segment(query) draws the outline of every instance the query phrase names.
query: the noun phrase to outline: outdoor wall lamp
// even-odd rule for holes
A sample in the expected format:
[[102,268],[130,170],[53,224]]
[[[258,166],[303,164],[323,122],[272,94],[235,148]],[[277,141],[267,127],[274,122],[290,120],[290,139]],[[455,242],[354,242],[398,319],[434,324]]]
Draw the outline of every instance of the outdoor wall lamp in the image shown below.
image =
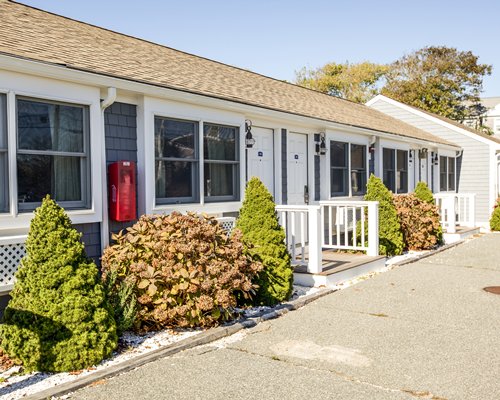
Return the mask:
[[427,158],[428,150],[427,148],[423,148],[419,150],[419,159],[423,159]]
[[434,153],[433,151],[432,155],[433,153],[432,157],[432,161],[433,165],[438,165],[439,158],[438,157],[438,153],[436,152]]
[[252,135],[251,131],[252,125],[252,121],[247,119],[246,121],[245,119],[245,131],[246,133],[245,138],[245,142],[246,148],[252,148],[255,143],[255,140]]
[[320,155],[324,155],[327,153],[326,140],[325,136],[325,132],[320,132],[319,135],[320,140],[318,144],[318,141],[315,146],[316,154]]
[[409,163],[412,163],[413,161],[413,156],[414,150],[411,150],[410,148],[409,153]]

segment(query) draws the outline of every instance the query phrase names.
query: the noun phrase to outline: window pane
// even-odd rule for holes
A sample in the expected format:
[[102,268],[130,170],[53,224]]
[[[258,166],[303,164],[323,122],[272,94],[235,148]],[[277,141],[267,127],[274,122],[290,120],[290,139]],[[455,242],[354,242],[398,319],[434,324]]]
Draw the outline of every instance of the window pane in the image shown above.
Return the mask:
[[0,212],[9,212],[9,202],[8,179],[8,168],[7,145],[7,132],[6,109],[6,97],[4,94],[0,94]]
[[196,156],[197,127],[199,125],[195,122],[174,120],[157,117],[155,119],[155,153],[156,157],[188,158],[193,160]]
[[81,172],[82,162],[79,157],[68,157],[37,155],[17,155],[18,175],[18,195],[19,203],[41,202],[46,194],[50,194],[52,198],[58,201],[82,201],[82,176]]
[[37,102],[26,100],[17,100],[18,126],[18,145],[19,149],[33,150],[48,150],[68,152],[84,152],[84,111],[82,107]]
[[449,157],[448,160],[448,190],[453,191],[455,190],[455,158]]
[[197,163],[180,161],[164,161],[156,160],[156,196],[159,198],[189,198],[194,200],[195,174],[197,167]]
[[395,193],[395,171],[393,170],[384,170],[383,175],[383,182],[386,187],[390,190]]
[[331,167],[347,167],[347,143],[331,141],[330,144],[330,159]]
[[351,169],[359,170],[363,169],[364,171],[366,168],[366,146],[352,144],[351,147]]
[[407,158],[408,152],[406,151],[401,150],[397,150],[397,169],[403,171],[407,171]]
[[352,194],[355,195],[365,194],[366,192],[366,171],[364,170],[362,171],[353,171],[351,172],[351,176]]
[[397,173],[397,193],[407,193],[408,191],[408,176],[407,172],[402,170],[398,170]]
[[394,149],[390,149],[384,148],[383,151],[383,169],[394,170],[395,168],[395,151]]
[[440,191],[448,191],[448,170],[447,172],[448,164],[448,157],[440,156],[439,161],[440,159]]
[[330,178],[331,182],[330,181],[331,187],[331,196],[346,195],[348,194],[347,187],[347,182],[346,177],[347,173],[347,169],[337,168],[331,168]]
[[234,127],[221,126],[209,124],[204,124],[204,158],[207,160],[217,160],[236,161],[237,159],[236,140],[238,129]]
[[205,163],[204,168],[204,189],[206,197],[223,196],[230,196],[235,197],[235,186],[237,170],[237,166],[234,164]]

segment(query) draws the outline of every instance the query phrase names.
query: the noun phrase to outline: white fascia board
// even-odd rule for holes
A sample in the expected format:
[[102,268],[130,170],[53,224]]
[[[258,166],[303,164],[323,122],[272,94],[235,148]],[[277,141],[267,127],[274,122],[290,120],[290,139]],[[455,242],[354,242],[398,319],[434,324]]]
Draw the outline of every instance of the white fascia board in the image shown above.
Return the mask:
[[[340,129],[344,131],[374,136],[385,137],[423,145],[432,145],[436,147],[455,148],[460,147],[435,143],[425,140],[354,126],[342,124],[320,119],[289,113],[241,103],[234,101],[193,93],[179,89],[171,89],[150,84],[73,69],[62,66],[5,55],[0,55],[0,69],[4,69],[39,76],[91,85],[103,88],[112,87],[126,92],[190,103],[240,112],[244,112],[248,116],[278,119],[306,126],[314,125],[332,129]],[[375,97],[372,101],[382,95]]]
[[486,138],[480,136],[435,117],[419,110],[397,101],[387,97],[379,94],[367,102],[365,105],[370,106],[379,101],[383,101],[390,104],[435,123],[445,127],[456,132],[464,135],[468,137],[486,144],[493,147],[493,148],[500,149],[500,144],[492,141]]

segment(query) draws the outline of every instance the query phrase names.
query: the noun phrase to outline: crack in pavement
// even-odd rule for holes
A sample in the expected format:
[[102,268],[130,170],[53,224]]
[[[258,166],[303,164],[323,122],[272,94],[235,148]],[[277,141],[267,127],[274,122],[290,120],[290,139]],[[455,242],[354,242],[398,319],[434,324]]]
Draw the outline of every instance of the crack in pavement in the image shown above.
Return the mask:
[[406,394],[423,399],[436,400],[446,400],[446,398],[435,395],[429,391],[421,391],[409,389],[400,389],[388,387],[372,383],[350,375],[338,370],[327,368],[316,368],[308,366],[275,356],[270,356],[263,354],[257,353],[244,349],[232,347],[227,347],[226,350],[230,350],[247,354],[249,355],[267,359],[274,361],[280,362],[299,368],[315,372],[325,372],[333,374],[348,382],[355,383],[381,390],[387,392]]

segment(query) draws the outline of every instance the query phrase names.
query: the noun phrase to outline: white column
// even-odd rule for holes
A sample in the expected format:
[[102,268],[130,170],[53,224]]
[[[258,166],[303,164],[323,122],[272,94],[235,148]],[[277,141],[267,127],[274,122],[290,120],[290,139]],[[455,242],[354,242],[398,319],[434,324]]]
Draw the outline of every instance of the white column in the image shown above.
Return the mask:
[[368,204],[368,246],[367,255],[372,256],[379,256],[379,221],[378,210],[379,202],[375,201],[369,201]]
[[308,251],[309,257],[307,271],[310,273],[320,273],[322,270],[322,242],[321,221],[321,217],[320,206],[308,206],[309,226],[309,253]]

